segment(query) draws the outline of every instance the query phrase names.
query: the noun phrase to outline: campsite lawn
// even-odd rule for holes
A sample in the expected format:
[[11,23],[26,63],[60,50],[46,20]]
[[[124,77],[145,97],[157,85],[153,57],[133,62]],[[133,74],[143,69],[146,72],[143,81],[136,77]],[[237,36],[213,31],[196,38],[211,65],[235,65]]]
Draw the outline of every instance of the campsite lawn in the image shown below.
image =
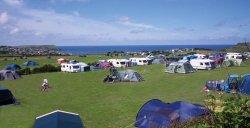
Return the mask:
[[[0,84],[11,90],[14,95],[21,103],[20,105],[12,105],[0,107],[0,128],[33,128],[35,117],[58,109],[78,113],[81,117],[84,123],[87,128],[133,128],[132,124],[140,107],[147,101],[156,98],[168,102],[183,100],[202,104],[204,99],[204,95],[202,91],[203,86],[206,80],[219,79],[225,79],[228,73],[237,73],[242,74],[250,72],[250,65],[249,62],[240,67],[235,67],[225,68],[208,71],[201,71],[191,74],[170,74],[164,73],[164,65],[153,65],[132,67],[144,77],[145,81],[138,83],[126,83],[106,84],[102,83],[103,77],[109,73],[107,70],[93,72],[73,73],[61,73],[63,72],[49,73],[35,74],[24,76],[20,79],[12,81],[0,81]],[[47,78],[52,88],[47,92],[41,92],[39,87],[44,78]],[[48,60],[45,58],[37,59],[39,63],[55,63],[55,59]],[[90,62],[98,59],[100,57],[94,56],[85,59]],[[1,68],[8,62],[0,61]],[[17,60],[20,65],[23,61]]]

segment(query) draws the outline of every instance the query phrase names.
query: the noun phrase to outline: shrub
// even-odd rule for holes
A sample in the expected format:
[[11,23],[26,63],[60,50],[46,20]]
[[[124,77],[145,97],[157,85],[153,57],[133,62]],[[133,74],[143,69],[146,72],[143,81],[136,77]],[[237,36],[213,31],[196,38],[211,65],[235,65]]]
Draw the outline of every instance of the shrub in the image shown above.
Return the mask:
[[50,64],[47,64],[41,67],[35,68],[32,70],[32,73],[39,73],[52,72],[56,72],[61,71],[60,66],[54,66]]
[[[220,112],[213,112],[212,114],[212,118],[208,120],[204,120],[204,122],[196,125],[196,126],[200,126],[203,127],[203,126],[215,128],[245,128],[250,126],[250,101],[248,97],[243,98],[238,94],[236,94],[230,97],[220,97],[220,99],[223,103],[223,110]],[[216,100],[215,96],[209,96],[211,101],[211,97],[212,97],[212,101],[216,101]],[[212,108],[214,111],[215,106]],[[213,103],[214,106],[217,103]]]
[[31,74],[31,72],[30,68],[23,68],[25,69],[21,69],[16,72],[20,75],[26,75]]

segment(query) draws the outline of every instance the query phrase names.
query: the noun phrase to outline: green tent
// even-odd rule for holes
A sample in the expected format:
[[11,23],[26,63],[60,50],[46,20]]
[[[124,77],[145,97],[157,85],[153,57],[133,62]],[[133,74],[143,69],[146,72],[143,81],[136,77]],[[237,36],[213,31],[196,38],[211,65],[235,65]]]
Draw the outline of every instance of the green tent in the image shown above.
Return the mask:
[[184,74],[188,73],[192,73],[196,71],[191,65],[189,62],[173,62],[167,67],[165,72],[170,73],[184,73]]
[[242,61],[243,60],[237,59],[227,59],[223,61],[223,66],[227,67],[236,66],[240,66]]

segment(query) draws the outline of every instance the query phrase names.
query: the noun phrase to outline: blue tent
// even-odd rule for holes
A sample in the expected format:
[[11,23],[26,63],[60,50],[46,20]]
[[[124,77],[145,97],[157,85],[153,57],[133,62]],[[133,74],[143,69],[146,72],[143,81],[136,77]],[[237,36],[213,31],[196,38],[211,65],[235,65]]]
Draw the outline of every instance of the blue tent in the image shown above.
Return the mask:
[[27,66],[34,67],[38,65],[38,63],[34,61],[28,61],[26,62],[22,65]]
[[21,69],[21,67],[19,65],[15,64],[10,64],[6,66],[5,69],[6,70],[16,71]]
[[35,123],[35,128],[82,128],[84,127],[83,124],[79,115],[74,113],[62,111],[61,110],[57,110],[50,113],[37,117]]
[[244,94],[250,95],[250,74],[247,74],[242,77],[242,82],[240,86],[239,87],[239,92],[243,93]]
[[157,99],[152,99],[143,105],[139,111],[136,118],[135,127],[142,128],[165,128],[170,127],[174,124],[179,123],[184,123],[194,118],[202,116],[209,114],[209,110],[204,107],[200,105],[188,103],[183,101],[179,101],[171,103],[172,104],[166,103],[165,103]]
[[10,90],[2,87],[0,85],[0,106],[5,105],[14,104],[15,103],[15,99]]

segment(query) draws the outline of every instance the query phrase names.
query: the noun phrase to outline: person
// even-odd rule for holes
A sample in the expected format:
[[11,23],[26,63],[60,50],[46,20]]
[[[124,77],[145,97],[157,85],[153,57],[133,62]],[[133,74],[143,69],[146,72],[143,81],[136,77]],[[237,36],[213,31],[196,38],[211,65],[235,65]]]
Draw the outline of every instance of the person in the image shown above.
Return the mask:
[[103,82],[105,83],[106,82],[113,83],[114,82],[114,78],[113,80],[112,76],[108,75],[104,78]]
[[45,79],[43,81],[42,87],[42,91],[47,91],[49,87],[48,81],[49,80]]

